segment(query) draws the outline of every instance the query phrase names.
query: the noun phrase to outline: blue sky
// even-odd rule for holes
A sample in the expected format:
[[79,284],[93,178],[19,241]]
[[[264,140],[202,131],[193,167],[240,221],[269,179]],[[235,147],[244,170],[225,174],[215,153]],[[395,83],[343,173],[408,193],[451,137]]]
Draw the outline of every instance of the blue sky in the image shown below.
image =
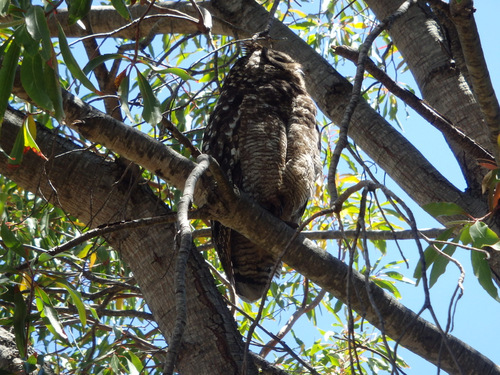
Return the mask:
[[[465,268],[466,276],[464,285],[465,289],[464,295],[459,302],[454,321],[455,327],[451,333],[497,363],[500,363],[500,351],[498,347],[498,338],[500,334],[500,326],[492,323],[492,317],[498,316],[500,309],[500,305],[489,296],[479,285],[470,266],[470,256],[467,250],[457,250],[455,255]],[[447,146],[434,128],[420,119],[415,114],[411,113],[407,119],[402,120],[405,134],[430,161],[449,179],[460,188],[464,188],[464,183],[459,170]],[[497,91],[500,87],[500,77],[498,37],[495,32],[500,12],[500,0],[476,0],[475,5],[476,9],[475,16],[493,85]],[[431,302],[437,313],[441,323],[446,325],[447,309],[459,275],[457,268],[449,265],[446,273],[431,290]],[[399,353],[408,361],[412,368],[406,374],[428,374],[437,373],[437,368],[408,351],[404,350]],[[401,284],[400,288],[403,295],[402,303],[416,311],[421,307],[423,299],[422,288],[407,286]],[[419,227],[423,228],[436,226],[436,222],[431,218],[413,205]],[[403,242],[406,256],[416,251],[415,247],[408,242]],[[425,319],[429,319],[429,314],[424,314]]]
[[[500,334],[500,327],[496,324],[491,324],[491,317],[497,317],[500,311],[500,305],[487,294],[477,282],[470,265],[470,253],[466,250],[457,250],[454,256],[465,267],[464,296],[459,300],[454,319],[454,328],[451,333],[500,365],[500,351],[498,347],[498,338]],[[465,189],[465,184],[460,171],[448,147],[439,132],[408,108],[409,116],[405,116],[404,109],[398,115],[404,129],[403,133],[436,167],[439,171],[460,189]],[[500,0],[476,0],[475,5],[477,10],[475,16],[494,87],[500,89],[499,49],[495,31],[500,11]],[[431,302],[441,325],[446,326],[450,301],[460,275],[458,269],[450,264],[446,272],[431,290]],[[400,347],[398,352],[412,368],[404,371],[410,375],[433,374],[438,373],[437,368],[416,355]],[[399,283],[398,287],[403,295],[401,302],[416,312],[422,307],[424,296],[422,287]],[[389,183],[389,187],[409,204],[415,215],[419,228],[441,227],[439,223],[427,214],[415,204],[394,184]],[[302,339],[314,340],[322,337],[303,322],[299,322],[294,328],[297,335]],[[418,257],[416,246],[410,241],[401,241],[400,244],[406,257],[414,264]],[[336,67],[342,75],[352,75],[352,64],[347,62]],[[407,83],[418,91],[409,74],[398,75],[398,81]],[[389,245],[389,253],[393,252],[393,260],[400,260],[399,252],[394,245]],[[411,279],[414,270],[412,265],[407,271],[403,265],[399,271]],[[432,322],[430,315],[427,311],[422,317]],[[323,329],[330,329],[323,319],[321,323]],[[281,317],[281,325],[286,321],[286,317]],[[327,320],[332,316],[325,316]]]

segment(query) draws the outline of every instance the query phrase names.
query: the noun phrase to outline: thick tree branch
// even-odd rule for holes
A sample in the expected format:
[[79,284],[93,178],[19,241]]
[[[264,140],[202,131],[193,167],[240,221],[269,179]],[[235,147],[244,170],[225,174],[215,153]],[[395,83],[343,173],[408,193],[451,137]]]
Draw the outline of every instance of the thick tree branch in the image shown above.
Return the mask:
[[[495,144],[491,142],[491,138],[478,104],[466,79],[460,70],[456,68],[446,34],[429,7],[423,2],[419,2],[419,6],[413,7],[402,17],[396,21],[388,31],[411,72],[422,94],[423,99],[483,148],[494,154]],[[470,189],[480,193],[481,184],[485,171],[478,165],[475,157],[463,152],[461,145],[454,142],[444,134],[459,165]],[[367,0],[366,2],[378,19],[382,19],[393,13],[400,6],[401,0]]]
[[[130,178],[119,164],[106,161],[93,153],[80,148],[42,126],[38,126],[37,141],[42,150],[50,159],[47,163],[32,153],[26,154],[22,165],[14,170],[8,167],[4,156],[0,161],[0,173],[27,189],[64,209],[94,227],[117,221],[165,215],[170,212],[146,186]],[[192,250],[188,262],[186,275],[187,289],[187,323],[178,357],[177,367],[182,374],[206,374],[235,373],[240,369],[243,357],[243,343],[234,321],[215,286],[203,259],[198,252]],[[174,268],[172,260],[176,257],[175,237],[176,231],[175,226],[166,224],[109,233],[105,236],[109,244],[119,251],[124,260],[130,267],[152,312],[168,343],[173,332],[174,320],[171,313],[175,311],[174,278]],[[4,149],[9,151],[23,121],[23,114],[9,109],[3,122],[1,144]],[[247,373],[257,374],[254,365],[249,362]],[[200,373],[200,363],[205,365]]]
[[[451,184],[398,132],[372,109],[366,102],[362,100],[353,115],[352,123],[349,129],[349,136],[409,194],[420,205],[437,201],[460,202],[460,192]],[[350,83],[336,72],[328,63],[287,27],[276,20],[270,32],[271,39],[275,41],[273,47],[286,52],[303,65],[309,87],[309,91],[322,111],[334,121],[340,124],[344,110],[348,102],[348,95],[352,90]],[[220,1],[214,1],[201,5],[210,10],[214,19],[213,32],[228,35],[234,35],[236,29],[221,21],[226,17],[234,24],[245,31],[238,30],[238,37],[250,36],[265,29],[268,13],[259,5],[253,2],[244,2],[244,7],[233,13],[237,3]],[[92,10],[89,19],[95,31],[100,32],[96,28],[109,33],[125,21],[111,7]],[[187,32],[183,23],[172,23],[169,19],[166,26],[159,25],[158,32]],[[474,205],[464,207],[475,217],[483,216],[487,211],[487,207]],[[74,121],[85,118],[85,114],[94,115],[78,103],[78,111],[69,120]],[[86,133],[97,132],[97,123],[92,124],[93,120],[87,118],[87,123],[80,129]],[[65,30],[68,36],[80,36],[81,32],[76,25]],[[132,157],[124,155],[126,150],[118,150],[107,146],[130,160],[137,161]],[[131,11],[137,17],[144,9],[139,10],[132,6]],[[170,181],[170,177],[159,168],[159,175]],[[126,36],[121,32],[112,36],[121,37],[134,37],[129,32]],[[155,172],[159,166],[151,166],[146,168]],[[119,138],[108,130],[109,137],[114,139]],[[175,186],[182,187],[182,181],[176,181]],[[182,3],[175,3],[180,7]]]
[[164,375],[169,375],[173,374],[187,319],[186,292],[186,268],[189,255],[193,246],[192,235],[188,213],[193,201],[195,187],[197,182],[209,167],[210,160],[207,155],[199,155],[198,160],[199,164],[196,165],[186,180],[183,195],[180,200],[178,206],[179,210],[178,215],[180,242],[176,263],[175,272],[176,317],[174,330],[171,339],[164,369]]
[[[386,73],[376,66],[372,60],[368,59],[365,66],[366,70],[377,80],[385,86],[389,91],[402,100],[426,120],[440,131],[449,139],[454,142],[462,148],[464,152],[478,159],[493,160],[493,155],[461,131],[428,104],[411,92],[401,87]],[[358,61],[359,55],[356,50],[348,46],[338,46],[333,48],[335,53],[356,63]]]
[[[473,14],[475,10],[473,4],[473,0],[461,0],[463,1],[452,0],[450,3],[450,9],[451,17],[456,27],[459,37],[474,93],[491,133],[491,141],[493,145],[497,145],[497,139],[500,132],[500,106],[496,97],[482,49],[478,31]],[[497,163],[500,161],[500,151],[497,146],[495,152]]]
[[[454,365],[451,357],[446,353],[439,354],[440,333],[437,329],[393,299],[370,282],[368,290],[379,305],[377,309],[386,322],[385,333],[401,343],[404,346],[436,364],[440,363],[446,371],[454,371]],[[233,228],[254,241],[258,245],[265,246],[278,256],[296,234],[293,229],[254,203],[246,199],[237,199],[229,202],[210,202],[211,211],[215,218],[224,225]],[[347,301],[346,286],[349,271],[345,264],[316,246],[300,234],[290,244],[284,259],[288,264],[317,284],[343,301]],[[472,374],[500,374],[500,369],[464,343],[448,334],[449,345],[455,353],[464,372]],[[31,158],[17,171],[8,170],[4,164],[0,164],[0,172],[13,179],[21,185],[35,191],[40,187],[48,199],[53,191],[51,185],[44,184],[39,186],[38,181],[42,182],[47,178],[40,174],[41,169]],[[364,277],[354,272],[351,277],[350,284],[355,293],[351,293],[351,306],[377,327],[379,318],[369,300]],[[72,187],[66,178],[62,181],[51,180],[52,185],[57,189],[57,200],[51,200],[62,205],[75,200]],[[16,133],[15,125],[20,126],[22,119],[9,110],[3,125],[4,133],[4,145],[12,142]],[[39,141],[42,149],[52,149],[55,139],[45,140],[48,130],[39,128]],[[94,199],[94,204],[101,202],[102,207],[106,205],[101,198],[98,190],[87,193]],[[89,166],[95,174],[101,162],[97,160]],[[155,317],[163,318],[163,314],[153,310]],[[186,279],[195,282],[199,276],[192,276]],[[106,190],[100,193],[106,197],[110,194]],[[84,218],[88,218],[88,213],[79,212]],[[144,207],[140,212],[136,212],[135,216],[144,213]],[[63,168],[65,175],[68,168],[66,163]],[[145,275],[139,272],[138,280]],[[11,132],[9,137],[5,136],[5,132]],[[146,292],[148,304],[152,302],[148,297]],[[188,306],[195,301],[188,300]],[[142,284],[140,289],[147,292]],[[79,195],[84,195],[84,191],[79,191]],[[118,207],[113,212],[121,212]],[[126,241],[117,247],[123,247]],[[223,209],[216,207],[223,204]],[[79,173],[78,167],[74,173]],[[39,176],[34,181],[33,176]],[[75,177],[74,181],[81,181]],[[86,153],[81,151],[80,156]],[[147,272],[151,273],[149,266]]]

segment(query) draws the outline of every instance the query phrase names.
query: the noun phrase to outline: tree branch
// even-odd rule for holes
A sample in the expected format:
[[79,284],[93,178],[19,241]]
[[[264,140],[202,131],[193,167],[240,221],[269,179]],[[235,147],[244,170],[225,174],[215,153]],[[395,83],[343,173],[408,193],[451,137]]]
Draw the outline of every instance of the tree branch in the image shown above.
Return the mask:
[[[6,177],[14,180],[21,186],[70,212],[84,222],[97,226],[126,219],[133,220],[138,218],[160,216],[169,213],[167,207],[161,203],[145,184],[130,181],[128,176],[123,176],[124,168],[118,164],[110,162],[91,152],[79,148],[71,142],[57,135],[43,126],[37,125],[37,143],[49,158],[47,163],[32,153],[25,154],[22,166],[15,170],[9,169],[3,155],[0,160],[0,173]],[[244,346],[233,319],[213,282],[213,278],[206,267],[204,259],[195,251],[191,251],[186,271],[188,320],[176,367],[184,374],[199,374],[201,362],[208,373],[236,373],[241,367]],[[135,228],[125,231],[115,231],[106,235],[107,242],[117,250],[131,269],[140,287],[146,301],[168,343],[173,330],[174,320],[171,313],[175,310],[175,295],[172,286],[174,282],[174,269],[172,261],[175,257],[174,237],[177,231],[171,224]],[[6,150],[10,149],[23,121],[23,113],[8,109],[2,127],[1,146]],[[253,363],[249,361],[247,374],[257,375],[257,371]]]
[[[483,52],[477,28],[473,14],[474,10],[473,4],[473,0],[461,0],[463,1],[452,0],[450,3],[450,9],[451,17],[457,29],[469,75],[474,92],[491,134],[491,141],[493,145],[497,145],[497,140],[500,130],[500,107],[492,84]],[[500,160],[500,150],[495,146],[495,157],[498,163]]]
[[[427,103],[408,90],[401,87],[386,73],[376,66],[372,59],[367,59],[365,67],[368,72],[391,92],[403,101],[437,129],[443,133],[446,137],[461,146],[464,152],[478,159],[490,160],[494,160],[493,155],[453,125],[449,120],[444,117]],[[350,46],[343,46],[332,47],[335,53],[356,63],[359,58],[359,53]]]
[[372,30],[363,43],[360,48],[358,58],[356,65],[356,72],[349,100],[343,115],[342,120],[339,125],[339,136],[333,152],[330,159],[330,164],[328,174],[328,189],[331,199],[331,204],[333,205],[338,196],[336,185],[336,173],[341,154],[344,148],[348,146],[348,140],[347,136],[350,122],[354,112],[360,100],[363,78],[365,70],[365,65],[368,58],[368,53],[374,41],[378,35],[398,18],[402,16],[416,0],[407,0],[392,14],[383,20]]
[[[244,235],[260,246],[265,246],[277,256],[288,246],[284,261],[308,278],[341,300],[347,302],[346,286],[349,270],[345,264],[312,243],[286,224],[243,196],[224,202],[227,206],[222,209],[217,207],[218,199],[210,200],[209,213],[216,214],[213,218]],[[380,319],[369,302],[368,292],[377,300],[380,314],[386,322],[385,331],[387,335],[393,338],[409,349],[424,356],[427,360],[440,365],[444,370],[454,372],[455,368],[452,358],[447,352],[439,354],[440,333],[437,329],[392,298],[371,282],[366,288],[364,277],[356,272],[350,272],[350,284],[355,293],[351,293],[351,307],[377,327]],[[109,190],[93,190],[91,182],[85,183],[79,178],[68,175],[67,160],[50,159],[49,164],[62,168],[63,180],[57,180],[52,172],[51,184],[38,184],[46,179],[43,175],[44,168],[39,166],[40,161],[35,162],[26,155],[27,159],[21,168],[14,171],[8,169],[5,163],[0,163],[0,172],[26,188],[36,192],[40,187],[48,199],[54,202],[52,185],[57,188],[57,199],[55,203],[64,206],[70,203],[77,215],[88,221],[88,214],[81,210],[90,203],[78,203],[74,196],[71,181],[78,181],[80,188],[79,195],[85,196],[81,187],[88,185],[91,190],[86,194],[100,207],[108,206],[113,213],[120,212],[123,201],[118,200],[117,207],[110,207],[109,203],[102,202],[99,191],[109,200]],[[446,335],[449,345],[459,361],[460,366],[467,374],[500,374],[500,368],[461,341],[450,335]],[[23,118],[9,109],[6,114],[3,126],[2,146],[12,145]],[[43,150],[53,150],[56,138],[46,128],[38,126],[39,145]],[[93,156],[97,160],[90,165],[93,177],[102,164],[99,157]],[[151,264],[147,265],[146,274],[135,268],[134,272],[147,279],[151,277]],[[77,155],[64,150],[67,159],[71,154],[81,160],[83,155],[92,154],[87,151],[82,151]],[[193,276],[186,279],[193,283],[202,282],[207,276]],[[157,308],[151,295],[146,293],[145,297],[152,309]],[[152,310],[156,318],[165,317],[166,312]],[[124,246],[135,231],[126,233],[128,240],[119,245],[114,244],[119,248]],[[137,267],[136,260],[132,260],[128,262],[131,267]],[[57,142],[62,145],[72,143],[61,139]],[[134,250],[145,247],[130,243]],[[145,286],[141,284],[141,290],[151,293]],[[145,237],[142,233],[138,241],[144,242]],[[126,140],[115,133],[116,140]],[[143,207],[133,215],[144,213]],[[158,211],[157,202],[155,198],[153,206]],[[78,168],[72,168],[75,172],[80,173]],[[112,178],[110,185],[116,185]],[[140,201],[142,206],[148,201]],[[97,224],[98,215],[93,220]],[[179,170],[181,176],[186,172]],[[192,253],[191,259],[197,256]],[[52,152],[44,152],[50,156]],[[289,239],[296,237],[291,243]],[[147,228],[153,232],[154,228]],[[226,314],[230,316],[226,308]]]
[[179,208],[178,217],[180,240],[179,253],[178,251],[175,272],[176,317],[174,330],[169,345],[165,366],[163,371],[165,375],[172,375],[177,358],[187,319],[186,294],[186,268],[189,255],[193,246],[191,229],[188,217],[188,212],[194,198],[195,185],[209,166],[210,160],[207,155],[200,155],[198,158],[198,163],[186,180],[184,191],[178,205]]

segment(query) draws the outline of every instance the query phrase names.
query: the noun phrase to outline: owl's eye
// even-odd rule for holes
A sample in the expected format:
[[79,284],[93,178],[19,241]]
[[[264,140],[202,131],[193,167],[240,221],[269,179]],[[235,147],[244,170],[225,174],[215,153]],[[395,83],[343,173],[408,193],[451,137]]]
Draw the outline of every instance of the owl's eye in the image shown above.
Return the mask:
[[277,54],[276,54],[273,56],[274,60],[275,60],[282,63],[286,63],[289,62],[288,59],[287,60],[284,56]]

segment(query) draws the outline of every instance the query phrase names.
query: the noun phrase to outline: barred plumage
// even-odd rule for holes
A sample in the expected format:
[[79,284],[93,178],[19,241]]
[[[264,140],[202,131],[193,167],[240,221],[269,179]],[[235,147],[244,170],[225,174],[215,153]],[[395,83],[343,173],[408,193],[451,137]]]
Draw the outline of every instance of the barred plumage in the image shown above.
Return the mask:
[[[321,170],[318,145],[319,137],[315,122],[316,106],[306,91],[302,72],[299,65],[286,54],[270,49],[252,46],[248,48],[247,55],[239,59],[232,68],[223,85],[220,97],[205,131],[203,142],[203,152],[211,155],[217,160],[231,182],[274,215],[291,224],[298,223],[313,192],[315,180]],[[270,274],[277,260],[265,249],[260,248],[238,233],[215,222],[212,225],[213,240],[224,270],[240,296],[247,301],[254,301],[261,297]]]

